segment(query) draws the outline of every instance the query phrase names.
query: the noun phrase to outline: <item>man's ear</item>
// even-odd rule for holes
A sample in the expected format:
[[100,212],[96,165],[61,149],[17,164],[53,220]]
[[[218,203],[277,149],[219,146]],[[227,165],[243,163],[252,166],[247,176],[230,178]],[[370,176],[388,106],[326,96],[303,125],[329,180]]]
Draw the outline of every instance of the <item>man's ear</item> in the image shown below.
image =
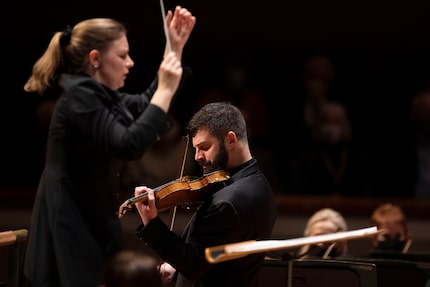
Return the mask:
[[226,143],[225,143],[227,147],[230,147],[236,143],[237,139],[236,135],[233,131],[229,131],[226,136]]

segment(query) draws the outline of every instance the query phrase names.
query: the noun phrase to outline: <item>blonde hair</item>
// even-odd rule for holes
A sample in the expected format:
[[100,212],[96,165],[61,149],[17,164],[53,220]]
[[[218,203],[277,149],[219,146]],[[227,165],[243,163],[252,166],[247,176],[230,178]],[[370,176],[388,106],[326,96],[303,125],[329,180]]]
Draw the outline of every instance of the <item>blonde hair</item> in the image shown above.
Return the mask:
[[118,39],[127,32],[124,25],[115,20],[107,18],[94,18],[81,21],[72,28],[69,27],[62,31],[55,32],[49,43],[48,47],[40,58],[36,62],[33,66],[31,75],[24,86],[24,90],[28,92],[36,92],[42,95],[47,88],[55,86],[59,76],[61,73],[80,74],[84,74],[88,68],[89,62],[88,55],[91,50],[97,50],[102,53],[108,49],[113,41]]
[[338,228],[338,231],[347,231],[348,227],[346,222],[344,218],[339,212],[334,210],[330,208],[323,208],[314,213],[309,219],[306,226],[304,233],[304,236],[310,236],[313,227],[315,223],[322,221],[329,220],[335,224]]
[[[335,224],[338,228],[337,232],[348,231],[348,226],[345,219],[339,212],[331,208],[324,208],[317,211],[308,219],[304,232],[304,236],[307,237],[312,235],[312,231],[315,224],[322,221],[329,221]],[[341,255],[345,255],[347,252],[347,246],[346,241],[340,241],[335,244],[339,247],[338,250],[340,251]],[[310,247],[309,245],[304,245],[301,249],[299,253],[303,255],[308,251]]]

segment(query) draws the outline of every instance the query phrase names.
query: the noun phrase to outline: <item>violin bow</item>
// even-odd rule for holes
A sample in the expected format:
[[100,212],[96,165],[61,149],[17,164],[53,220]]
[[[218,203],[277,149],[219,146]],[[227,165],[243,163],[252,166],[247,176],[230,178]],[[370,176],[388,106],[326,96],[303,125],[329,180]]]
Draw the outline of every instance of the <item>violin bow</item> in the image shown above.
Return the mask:
[[[180,171],[179,180],[182,180],[185,167],[185,164],[187,156],[189,143],[189,137],[190,136],[186,135],[186,144],[184,153],[182,161],[181,169]],[[172,232],[174,225],[174,223],[176,215],[177,210],[177,206],[176,205],[170,209],[169,222],[169,228]]]
[[[166,47],[168,52],[171,52],[172,50],[169,34],[168,29],[166,18],[166,14],[163,0],[160,0],[160,5],[163,24],[163,27],[166,40]],[[176,214],[177,208],[175,205],[174,207],[170,209],[169,222],[169,228],[172,232],[173,228]],[[179,178],[181,180],[183,176],[184,166],[187,151],[188,143],[188,139],[187,141],[187,146],[185,150],[185,153],[181,169]]]
[[166,44],[168,52],[171,52],[172,50],[171,43],[168,31],[168,28],[166,20],[166,16],[164,4],[163,0],[160,0],[160,5],[162,17],[163,23],[163,27],[166,40]]

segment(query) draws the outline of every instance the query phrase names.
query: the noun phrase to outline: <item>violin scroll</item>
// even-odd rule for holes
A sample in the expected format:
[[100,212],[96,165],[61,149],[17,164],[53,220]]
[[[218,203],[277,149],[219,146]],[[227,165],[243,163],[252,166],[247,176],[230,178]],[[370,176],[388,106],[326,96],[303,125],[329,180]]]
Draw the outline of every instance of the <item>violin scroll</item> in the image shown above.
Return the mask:
[[127,211],[132,209],[132,205],[127,203],[128,202],[124,202],[124,204],[123,202],[119,208],[118,215],[119,218],[121,218]]
[[123,217],[128,210],[131,210],[135,202],[140,201],[142,201],[146,199],[147,197],[145,193],[145,198],[140,199],[138,200],[135,198],[131,198],[125,201],[121,204],[119,208],[118,215],[119,218]]

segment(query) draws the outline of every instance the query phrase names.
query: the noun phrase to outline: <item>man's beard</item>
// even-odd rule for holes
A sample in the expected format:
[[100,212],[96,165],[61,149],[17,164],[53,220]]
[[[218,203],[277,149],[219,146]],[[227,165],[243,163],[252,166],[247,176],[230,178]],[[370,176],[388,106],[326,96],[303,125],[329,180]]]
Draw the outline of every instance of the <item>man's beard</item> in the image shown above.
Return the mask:
[[205,162],[201,164],[204,165],[209,163],[208,168],[204,170],[204,173],[207,174],[221,169],[226,171],[227,167],[228,157],[228,153],[223,143],[220,143],[219,147],[219,151],[215,158],[213,162]]

